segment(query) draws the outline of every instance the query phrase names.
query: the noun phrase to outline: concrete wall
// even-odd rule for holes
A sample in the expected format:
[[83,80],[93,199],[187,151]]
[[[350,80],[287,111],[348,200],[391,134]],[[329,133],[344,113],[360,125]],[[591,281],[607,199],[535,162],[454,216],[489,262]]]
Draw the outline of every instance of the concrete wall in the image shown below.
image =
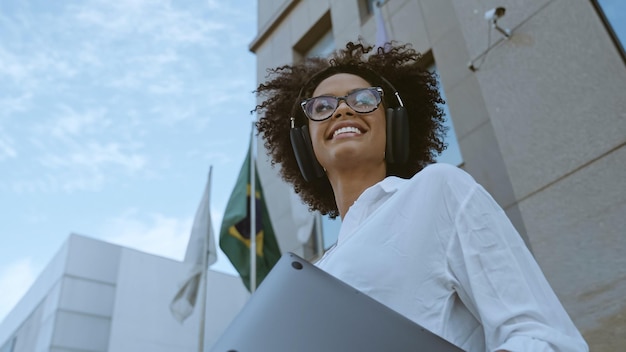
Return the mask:
[[[432,53],[437,66],[464,161],[463,168],[483,184],[505,210],[530,247],[565,307],[588,340],[593,351],[613,351],[626,344],[626,300],[621,293],[626,292],[626,122],[626,68],[604,25],[590,2],[585,0],[511,0],[489,1],[467,0],[388,0],[382,9],[388,35],[393,39],[411,43],[418,51]],[[320,31],[320,24],[327,18],[338,48],[360,36],[370,43],[374,42],[376,29],[374,19],[360,15],[358,1],[299,1],[259,1],[259,33],[249,47],[257,56],[257,82],[265,81],[266,68],[293,62],[304,43],[311,42]],[[278,202],[284,202],[272,214],[280,241],[294,233],[293,220],[282,220],[288,214],[286,198],[290,188],[278,179],[263,176],[271,208]],[[503,5],[507,13],[497,24],[513,31],[509,40],[490,28],[483,16],[486,10]],[[277,173],[266,165],[259,168],[269,175]],[[479,68],[474,72],[467,67],[470,61]],[[296,248],[299,243],[284,239]]]

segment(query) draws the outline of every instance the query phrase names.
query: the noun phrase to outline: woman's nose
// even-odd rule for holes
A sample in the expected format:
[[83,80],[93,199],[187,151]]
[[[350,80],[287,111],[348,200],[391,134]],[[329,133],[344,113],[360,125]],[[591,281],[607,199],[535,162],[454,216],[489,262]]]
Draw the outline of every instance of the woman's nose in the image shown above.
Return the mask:
[[344,100],[341,100],[335,111],[333,115],[335,118],[339,118],[342,116],[353,116],[355,113]]

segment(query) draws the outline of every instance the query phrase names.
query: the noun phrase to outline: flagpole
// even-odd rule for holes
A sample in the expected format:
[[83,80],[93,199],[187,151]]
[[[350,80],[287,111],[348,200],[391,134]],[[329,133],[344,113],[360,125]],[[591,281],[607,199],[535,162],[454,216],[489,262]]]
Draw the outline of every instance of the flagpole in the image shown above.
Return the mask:
[[[200,329],[199,333],[198,352],[204,352],[205,326],[206,311],[207,289],[207,282],[208,260],[208,239],[204,241],[203,247],[203,251],[202,268],[200,282],[202,285],[201,308],[200,324],[199,329]],[[209,169],[208,184],[208,188],[210,189],[212,181],[212,164]],[[208,206],[206,210],[210,212],[210,206]],[[207,204],[210,204],[210,200],[207,198]],[[208,193],[210,197],[210,191]]]
[[256,286],[256,214],[256,195],[255,164],[256,156],[254,152],[255,142],[254,135],[255,125],[253,120],[252,125],[250,143],[250,207],[250,282],[250,292],[254,293]]
[[324,243],[322,229],[322,215],[318,212],[317,212],[314,218],[314,225],[316,240],[316,255],[318,259],[322,257],[324,253]]

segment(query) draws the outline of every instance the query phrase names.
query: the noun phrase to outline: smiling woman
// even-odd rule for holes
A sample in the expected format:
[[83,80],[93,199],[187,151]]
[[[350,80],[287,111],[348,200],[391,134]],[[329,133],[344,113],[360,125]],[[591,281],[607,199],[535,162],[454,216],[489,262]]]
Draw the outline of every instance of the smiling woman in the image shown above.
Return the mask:
[[468,351],[586,351],[587,345],[563,308],[519,235],[497,203],[469,174],[449,164],[433,165],[435,156],[445,149],[443,115],[436,77],[426,69],[420,55],[407,45],[386,46],[389,50],[376,49],[361,43],[349,43],[329,59],[308,59],[301,64],[280,67],[272,71],[271,79],[258,87],[257,92],[267,99],[256,107],[262,116],[257,124],[273,162],[280,164],[282,178],[291,184],[310,209],[343,219],[338,240],[316,264],[321,268],[447,340]]
[[[309,58],[300,65],[278,67],[273,72],[275,78],[258,86],[257,93],[268,98],[256,108],[264,116],[258,123],[258,129],[265,139],[265,145],[272,156],[272,162],[281,164],[281,174],[284,180],[294,185],[295,190],[309,207],[333,218],[341,215],[327,174],[319,171],[311,175],[301,173],[301,167],[322,170],[323,166],[299,164],[297,158],[310,159],[305,155],[294,154],[292,147],[290,120],[296,129],[309,130],[320,124],[324,126],[335,122],[318,122],[319,117],[310,118],[300,106],[310,109],[310,98],[321,96],[341,97],[348,95],[349,91],[338,91],[341,87],[316,88],[323,81],[329,78],[328,85],[334,84],[329,77],[338,74],[350,74],[355,78],[361,78],[361,83],[351,88],[382,88],[381,104],[370,113],[386,115],[386,109],[392,108],[395,116],[387,122],[383,117],[380,121],[384,124],[389,123],[389,128],[397,129],[400,139],[385,138],[385,174],[409,178],[427,165],[434,162],[436,156],[445,149],[444,137],[446,130],[441,106],[444,102],[439,94],[436,76],[421,63],[421,55],[406,46],[399,46],[378,55],[367,55],[371,49],[361,44],[348,43],[345,50],[331,59]],[[349,104],[340,104],[340,100],[334,98],[337,104],[337,111],[349,114],[352,110],[361,117],[368,114],[351,109],[344,110]],[[406,162],[398,163],[393,160],[393,145],[398,153],[406,154]],[[402,116],[404,110],[410,116],[420,116],[420,118],[408,119]],[[403,102],[399,97],[406,93],[411,99]],[[310,136],[308,132],[302,134],[307,141]],[[321,91],[320,88],[337,90]]]

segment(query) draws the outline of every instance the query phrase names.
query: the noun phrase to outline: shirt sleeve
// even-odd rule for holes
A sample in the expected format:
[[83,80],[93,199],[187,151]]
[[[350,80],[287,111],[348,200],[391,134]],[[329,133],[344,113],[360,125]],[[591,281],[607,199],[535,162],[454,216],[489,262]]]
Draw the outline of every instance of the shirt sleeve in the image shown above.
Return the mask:
[[505,350],[510,351],[588,351],[587,345],[556,296],[530,252],[504,212],[488,193],[479,185],[475,183],[465,192],[466,198],[462,199],[455,220],[456,233],[451,239],[447,250],[448,268],[460,299],[481,323],[484,329],[487,351]]

